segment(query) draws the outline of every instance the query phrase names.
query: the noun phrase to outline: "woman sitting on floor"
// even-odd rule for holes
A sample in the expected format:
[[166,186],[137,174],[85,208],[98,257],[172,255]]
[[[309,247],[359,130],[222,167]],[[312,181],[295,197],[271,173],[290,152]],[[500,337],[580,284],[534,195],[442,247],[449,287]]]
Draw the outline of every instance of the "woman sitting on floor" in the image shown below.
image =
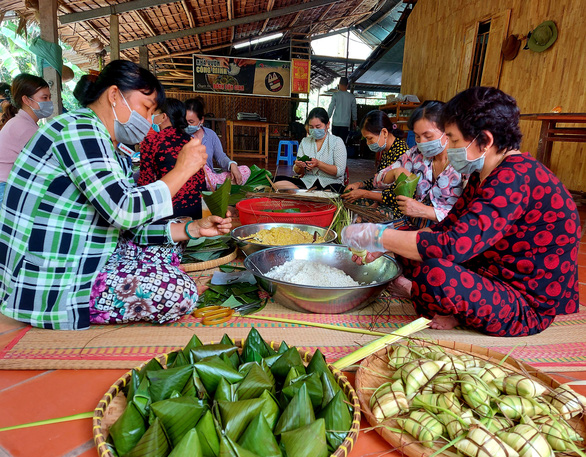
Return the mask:
[[[184,145],[191,141],[191,136],[183,130],[188,126],[185,117],[185,105],[179,99],[167,98],[165,102],[152,117],[153,128],[139,146],[141,159],[138,186],[144,186],[160,179],[175,167],[178,155]],[[201,191],[206,190],[205,176],[203,168],[189,179],[173,198],[174,217],[186,216],[195,219],[200,219],[202,214]]]
[[119,323],[142,320],[160,323],[170,322],[191,311],[196,305],[197,291],[195,282],[178,268],[182,244],[177,243],[202,236],[211,236],[228,233],[232,221],[214,216],[191,222],[168,221],[156,222],[173,214],[172,198],[194,174],[202,168],[207,158],[204,147],[195,139],[187,143],[178,155],[176,166],[159,180],[143,187],[136,187],[132,179],[130,157],[116,146],[120,143],[139,144],[151,128],[151,116],[164,101],[164,91],[158,80],[148,71],[131,62],[116,59],[106,66],[95,81],[86,76],[79,81],[74,93],[84,108],[62,114],[40,128],[17,159],[8,180],[5,197],[0,210],[0,311],[7,316],[38,327],[54,329],[87,329],[91,323]]
[[[391,122],[388,116],[384,111],[378,110],[374,110],[369,112],[361,122],[361,134],[365,138],[368,148],[377,155],[380,162],[377,169],[377,173],[390,166],[409,149],[406,143],[403,139],[403,132],[397,128],[397,126]],[[376,192],[373,183],[374,178],[360,182],[353,183],[347,186],[344,193],[342,194],[342,198],[351,203],[363,204],[369,206],[373,205],[379,209],[384,199],[388,198],[387,193],[392,192],[392,189],[386,189],[382,192]]]
[[[447,151],[448,141],[442,129],[438,127],[438,121],[444,102],[431,100],[425,102],[414,110],[408,121],[408,128],[413,131],[415,135],[416,145],[391,165],[379,172],[374,180],[374,186],[389,189],[382,192],[384,205],[391,208],[390,216],[395,216],[394,227],[422,228],[443,220],[462,193],[463,185],[463,176],[448,162]],[[414,173],[420,176],[414,198],[394,195],[395,181],[403,172],[408,176]]]
[[[305,189],[330,190],[334,192],[341,193],[344,187],[344,174],[346,169],[347,151],[342,139],[329,133],[330,122],[327,112],[324,108],[317,107],[311,110],[308,116],[308,124],[310,136],[303,139],[300,144],[297,155],[297,159],[294,163],[293,170],[299,177],[276,176],[274,186],[278,189]],[[308,161],[300,161],[305,156],[310,157]]]
[[411,298],[418,314],[432,318],[432,328],[449,329],[457,325],[463,325],[493,336],[524,336],[539,333],[548,327],[557,315],[577,312],[579,302],[577,264],[580,224],[576,205],[568,191],[553,173],[529,154],[519,152],[522,134],[519,128],[519,109],[514,99],[498,89],[485,87],[474,87],[458,94],[443,109],[440,122],[449,140],[448,158],[458,172],[471,175],[463,194],[445,219],[431,227],[417,231],[394,230],[379,224],[356,224],[348,226],[342,233],[342,242],[356,249],[368,249],[367,262],[388,250],[400,256],[406,276],[412,280]]

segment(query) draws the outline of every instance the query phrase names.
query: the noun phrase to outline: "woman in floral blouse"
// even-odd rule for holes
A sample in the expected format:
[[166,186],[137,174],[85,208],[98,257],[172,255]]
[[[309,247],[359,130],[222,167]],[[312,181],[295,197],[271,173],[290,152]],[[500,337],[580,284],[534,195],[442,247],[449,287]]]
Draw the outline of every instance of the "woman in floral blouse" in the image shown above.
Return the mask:
[[[190,141],[191,136],[183,130],[188,126],[185,117],[185,105],[180,100],[168,97],[162,107],[152,116],[153,128],[140,145],[141,162],[138,185],[143,186],[156,181],[172,170],[176,163],[178,155],[184,145]],[[201,191],[206,189],[204,169],[201,169],[186,182],[173,198],[174,216],[186,216],[195,219],[200,219],[202,214],[201,197]]]
[[[458,199],[462,195],[463,183],[462,175],[451,166],[447,157],[447,147],[448,141],[444,133],[438,126],[439,117],[444,103],[439,101],[426,101],[414,111],[408,122],[409,129],[414,131],[417,145],[401,157],[390,166],[380,171],[374,180],[375,187],[386,187],[390,190],[383,193],[383,203],[393,209],[395,215],[402,218],[395,222],[395,228],[405,224],[410,227],[424,227],[443,220]],[[395,181],[403,173],[409,175],[414,173],[420,176],[414,198],[402,196],[396,197],[394,193]]]
[[177,166],[155,182],[138,188],[133,181],[130,157],[121,144],[136,144],[142,141],[152,126],[151,116],[164,101],[164,91],[158,80],[148,71],[129,61],[116,60],[109,63],[95,79],[84,76],[73,91],[83,107],[58,116],[40,128],[18,156],[7,182],[5,198],[0,207],[0,311],[7,316],[41,328],[67,330],[87,329],[91,323],[118,323],[146,320],[159,323],[172,321],[196,307],[197,291],[195,282],[178,268],[181,242],[193,238],[229,233],[232,220],[212,216],[196,221],[164,220],[173,214],[172,198],[206,162],[207,154],[197,140],[192,140],[183,147],[177,158]]
[[[397,126],[391,122],[387,114],[380,110],[373,110],[368,113],[361,122],[361,134],[365,138],[368,148],[375,153],[380,162],[376,173],[391,166],[398,158],[408,151],[407,143],[402,139],[403,133]],[[351,203],[355,202],[361,204],[369,206],[374,205],[380,209],[379,205],[388,197],[384,194],[391,192],[388,188],[382,192],[376,192],[373,183],[374,177],[362,182],[353,183],[347,186],[344,193],[342,194],[342,198]]]

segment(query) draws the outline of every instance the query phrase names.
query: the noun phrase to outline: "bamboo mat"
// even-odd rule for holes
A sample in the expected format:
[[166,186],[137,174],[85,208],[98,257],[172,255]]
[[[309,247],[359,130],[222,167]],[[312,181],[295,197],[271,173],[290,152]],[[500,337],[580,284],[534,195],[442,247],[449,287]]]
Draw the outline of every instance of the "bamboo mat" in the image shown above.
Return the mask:
[[[57,331],[25,327],[0,354],[0,369],[94,369],[131,368],[153,357],[183,347],[194,333],[204,342],[218,341],[225,332],[232,338],[245,338],[252,326],[256,328],[267,341],[284,341],[305,350],[314,350],[319,347],[330,362],[375,339],[370,336],[274,322],[267,322],[238,317],[227,323],[216,326],[202,326],[198,319],[188,316],[175,323],[160,326],[142,323],[108,326],[93,326],[87,331]],[[558,317],[549,329],[536,336],[517,338],[494,338],[461,328],[448,331],[425,330],[416,336],[467,343],[486,347],[505,353],[512,351],[511,355],[545,371],[586,371],[586,307],[582,306],[578,314]],[[304,314],[293,311],[271,302],[260,314],[358,328],[369,328],[388,333],[415,319],[410,301],[386,296],[378,299],[374,304],[354,314],[332,315]],[[377,315],[384,310],[385,314]]]

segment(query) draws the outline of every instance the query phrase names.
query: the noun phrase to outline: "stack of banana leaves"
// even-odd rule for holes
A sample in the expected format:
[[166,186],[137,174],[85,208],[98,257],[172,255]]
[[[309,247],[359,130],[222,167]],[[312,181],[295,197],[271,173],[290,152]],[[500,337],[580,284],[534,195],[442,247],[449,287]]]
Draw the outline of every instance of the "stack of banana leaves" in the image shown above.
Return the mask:
[[189,240],[188,244],[183,254],[182,263],[189,263],[202,262],[217,259],[226,255],[233,251],[235,248],[235,244],[231,237],[226,235],[221,236],[207,237],[203,237],[196,239]]
[[420,444],[428,447],[439,446],[442,451],[454,446],[460,454],[471,457],[553,457],[555,452],[567,452],[584,457],[582,438],[570,423],[573,417],[582,417],[586,407],[586,398],[576,393],[565,384],[554,389],[541,384],[531,377],[467,354],[457,355],[438,345],[411,344],[397,346],[389,355],[388,365],[392,373],[391,379],[376,389],[370,399],[370,409],[382,427],[397,433],[408,433]]
[[256,330],[252,328],[240,352],[226,334],[218,344],[203,345],[195,334],[184,349],[170,353],[165,368],[154,358],[139,370],[133,370],[126,390],[127,406],[123,413],[111,427],[108,440],[113,455],[121,457],[155,456],[160,457],[252,457],[256,456],[279,457],[325,457],[340,446],[351,428],[352,412],[347,399],[318,350],[306,367],[297,349],[282,342],[277,351],[267,344]]

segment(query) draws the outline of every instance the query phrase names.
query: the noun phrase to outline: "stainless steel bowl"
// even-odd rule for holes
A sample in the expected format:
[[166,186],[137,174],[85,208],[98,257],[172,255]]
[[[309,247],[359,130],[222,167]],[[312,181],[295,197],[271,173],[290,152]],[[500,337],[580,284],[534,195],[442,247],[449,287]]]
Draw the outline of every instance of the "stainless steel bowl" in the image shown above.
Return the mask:
[[[345,245],[304,245],[275,247],[262,250],[252,254],[244,260],[245,267],[253,273],[261,287],[273,296],[275,301],[292,309],[300,311],[327,314],[337,314],[364,307],[371,302],[387,287],[388,283],[400,275],[401,268],[394,258],[383,256],[366,265],[358,265],[351,260],[352,254]],[[368,285],[349,287],[332,288],[298,285],[270,278],[265,275],[270,269],[293,259],[300,259],[319,262],[340,269],[357,281]]]
[[[276,246],[254,243],[247,241],[242,241],[241,238],[245,238],[261,230],[281,227],[291,229],[296,228],[309,233],[313,236],[316,231],[320,237],[321,236],[325,238],[325,243],[331,243],[335,241],[337,237],[336,231],[331,230],[327,234],[327,228],[303,224],[281,223],[259,223],[240,226],[232,230],[231,234],[231,238],[235,241],[237,245],[247,256],[255,252],[268,248],[274,247]],[[319,245],[324,243],[315,243]]]

